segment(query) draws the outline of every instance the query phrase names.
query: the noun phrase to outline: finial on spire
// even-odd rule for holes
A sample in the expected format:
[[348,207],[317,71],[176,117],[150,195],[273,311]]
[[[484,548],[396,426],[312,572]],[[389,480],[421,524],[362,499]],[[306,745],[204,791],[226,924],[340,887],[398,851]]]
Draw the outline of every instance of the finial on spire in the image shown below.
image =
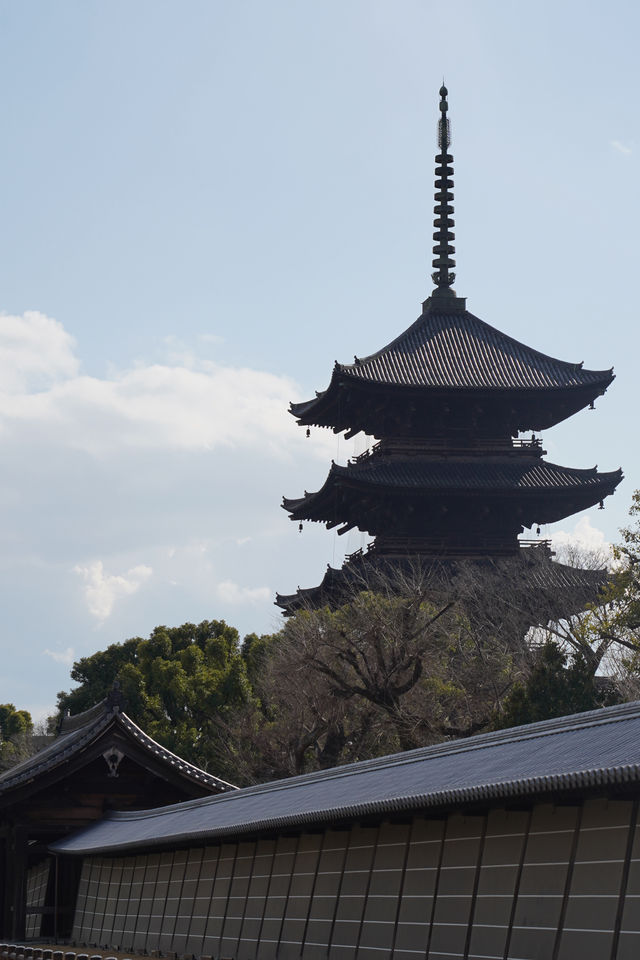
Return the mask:
[[451,242],[455,237],[451,229],[455,225],[452,218],[453,184],[453,156],[447,152],[451,141],[450,122],[447,117],[448,105],[447,99],[448,91],[443,81],[440,91],[440,118],[438,122],[438,146],[441,152],[436,155],[435,201],[434,240],[432,266],[435,268],[431,276],[436,288],[432,296],[455,296],[454,291],[450,289],[455,279],[455,274],[449,268],[455,266],[455,261],[451,256],[456,251]]

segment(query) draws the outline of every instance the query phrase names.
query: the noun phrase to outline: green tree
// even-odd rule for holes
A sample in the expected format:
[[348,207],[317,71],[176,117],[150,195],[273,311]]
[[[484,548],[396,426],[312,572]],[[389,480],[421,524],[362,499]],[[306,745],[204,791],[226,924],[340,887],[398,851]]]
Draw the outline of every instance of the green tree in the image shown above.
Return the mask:
[[0,740],[7,740],[19,735],[30,732],[33,728],[33,722],[29,711],[16,709],[15,705],[11,703],[5,704],[0,704]]
[[12,766],[31,755],[34,751],[32,736],[34,726],[30,713],[22,709],[16,709],[15,705],[11,703],[0,704],[0,769],[5,769]]
[[[117,679],[127,702],[127,714],[151,736],[179,755],[207,769],[218,754],[216,739],[220,731],[218,720],[231,710],[250,701],[252,693],[237,631],[222,621],[212,620],[195,625],[188,623],[172,628],[161,626],[155,628],[148,639],[133,638],[74,663],[71,676],[80,685],[71,692],[58,694],[59,715],[78,713],[104,698]],[[230,776],[231,771],[215,769],[217,775]]]
[[595,675],[590,661],[575,650],[570,654],[563,651],[557,642],[548,638],[537,652],[532,669],[524,681],[516,684],[497,713],[493,724],[495,729],[510,727],[595,709],[618,702],[619,698],[615,685]]

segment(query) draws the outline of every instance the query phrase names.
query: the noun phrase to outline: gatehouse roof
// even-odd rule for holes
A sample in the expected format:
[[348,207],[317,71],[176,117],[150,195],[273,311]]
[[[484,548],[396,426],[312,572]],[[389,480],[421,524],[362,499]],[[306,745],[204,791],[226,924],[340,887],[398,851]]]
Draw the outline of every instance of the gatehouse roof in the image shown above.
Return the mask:
[[154,768],[164,768],[173,780],[178,779],[205,792],[220,792],[235,788],[231,785],[179,757],[153,739],[122,711],[119,698],[110,696],[98,704],[81,714],[63,720],[62,733],[38,753],[0,774],[0,806],[11,801],[13,793],[19,788],[29,785],[36,789],[43,778],[51,779],[59,769],[62,776],[71,763],[81,760],[84,753],[94,754],[96,746],[100,744],[105,750],[113,735],[117,735],[119,746],[129,741],[138,760],[145,755]]

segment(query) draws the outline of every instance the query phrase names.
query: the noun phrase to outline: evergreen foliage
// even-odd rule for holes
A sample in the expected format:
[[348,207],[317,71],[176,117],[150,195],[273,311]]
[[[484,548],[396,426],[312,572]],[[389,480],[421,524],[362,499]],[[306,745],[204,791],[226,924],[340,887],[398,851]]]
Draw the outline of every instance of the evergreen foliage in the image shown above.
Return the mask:
[[525,681],[516,684],[498,713],[493,725],[497,729],[519,725],[590,710],[609,705],[619,700],[615,686],[604,679],[599,683],[588,662],[575,653],[566,654],[555,640],[547,639],[539,651],[532,668]]
[[13,703],[0,704],[0,770],[11,766],[30,755],[30,741],[33,728],[33,722],[29,712],[22,709],[17,709]]
[[58,713],[79,713],[106,697],[115,680],[119,681],[126,701],[128,715],[152,737],[182,757],[207,769],[211,759],[211,746],[217,735],[218,723],[229,711],[251,700],[252,693],[237,631],[222,621],[213,620],[171,628],[163,626],[156,627],[148,639],[133,638],[74,663],[71,676],[80,685],[69,693],[61,692],[58,696]]

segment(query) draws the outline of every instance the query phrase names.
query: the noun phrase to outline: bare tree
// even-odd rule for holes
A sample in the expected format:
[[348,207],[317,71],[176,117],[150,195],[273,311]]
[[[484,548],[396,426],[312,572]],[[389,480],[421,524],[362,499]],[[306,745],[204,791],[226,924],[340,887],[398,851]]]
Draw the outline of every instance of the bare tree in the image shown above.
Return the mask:
[[[337,608],[299,610],[272,639],[267,655],[252,680],[255,698],[249,710],[241,706],[226,722],[225,735],[220,739],[237,783],[285,776],[471,734],[498,724],[506,702],[540,667],[540,643],[551,638],[561,647],[590,662],[594,673],[614,646],[606,637],[605,575],[597,558],[581,556],[579,569],[553,564],[548,552],[532,550],[515,557],[483,562],[411,563],[363,568],[353,576]],[[549,691],[563,688],[562,657],[549,660],[559,672]],[[593,622],[599,617],[600,640],[593,644]],[[531,626],[537,630],[532,644]]]

